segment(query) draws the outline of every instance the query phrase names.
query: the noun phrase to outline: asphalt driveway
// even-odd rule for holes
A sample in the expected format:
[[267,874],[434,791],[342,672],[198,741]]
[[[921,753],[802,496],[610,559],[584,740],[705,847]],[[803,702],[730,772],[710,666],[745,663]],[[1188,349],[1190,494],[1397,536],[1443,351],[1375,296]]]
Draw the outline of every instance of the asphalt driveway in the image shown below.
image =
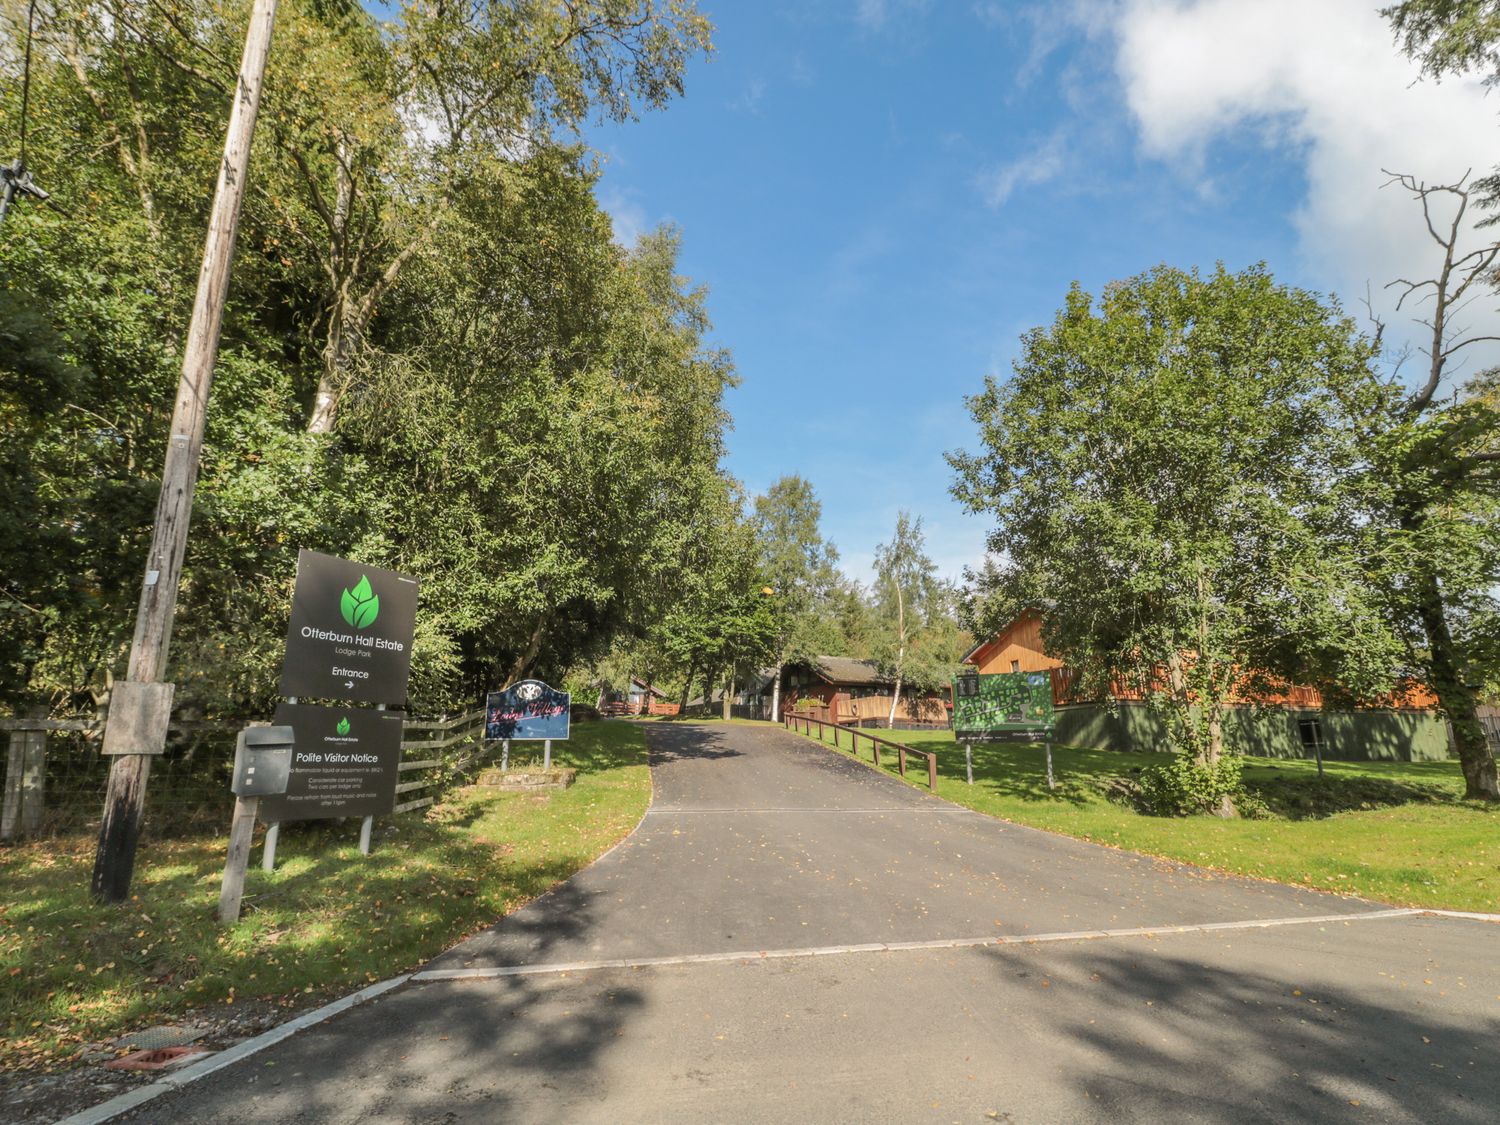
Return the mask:
[[1500,925],[1388,911],[1373,903],[1223,875],[1049,835],[958,809],[801,738],[767,726],[657,724],[649,729],[656,797],[640,827],[612,853],[492,929],[448,951],[405,985],[138,1109],[140,1120],[289,1121],[1046,1121],[1335,1119],[1487,1122],[1500,1119]]

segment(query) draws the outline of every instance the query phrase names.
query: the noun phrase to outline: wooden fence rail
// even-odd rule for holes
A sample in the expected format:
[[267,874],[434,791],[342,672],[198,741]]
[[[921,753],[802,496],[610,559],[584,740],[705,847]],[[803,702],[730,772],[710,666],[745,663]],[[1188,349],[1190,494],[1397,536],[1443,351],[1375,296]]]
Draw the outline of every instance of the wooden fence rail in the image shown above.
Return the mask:
[[[46,795],[47,739],[49,735],[80,734],[89,739],[102,731],[103,723],[93,718],[54,719],[38,717],[0,717],[0,735],[6,743],[3,792],[0,796],[0,841],[37,836],[42,825]],[[484,711],[482,707],[455,716],[435,718],[405,718],[403,726],[402,756],[415,752],[420,756],[399,763],[398,796],[441,786],[450,776],[480,761],[485,753],[483,734]],[[181,734],[233,734],[244,728],[244,721],[206,720],[172,721],[171,730]],[[412,811],[435,803],[434,794],[397,803],[393,813]],[[456,760],[446,761],[433,753],[468,743],[471,749]],[[428,775],[408,777],[425,770]]]
[[[403,731],[425,731],[428,737],[401,742],[402,752],[442,750],[468,742],[473,748],[457,760],[445,764],[441,759],[429,757],[401,762],[398,769],[401,774],[423,770],[433,771],[429,776],[410,781],[401,781],[395,789],[398,795],[438,786],[454,773],[464,769],[480,760],[486,752],[483,737],[485,710],[481,707],[453,718],[405,720]],[[398,814],[432,805],[436,799],[434,793],[397,804],[392,812]],[[449,732],[440,737],[431,737],[431,732]]]
[[915,755],[926,759],[928,770],[928,783],[931,791],[936,792],[937,782],[937,755],[933,752],[918,750],[892,740],[874,735],[858,727],[846,726],[797,712],[784,712],[782,721],[785,728],[812,736],[814,726],[821,741],[823,729],[831,729],[833,733],[833,746],[841,749],[841,733],[849,735],[849,747],[852,754],[858,755],[858,738],[870,740],[873,764],[880,767],[880,747],[885,746],[897,751],[899,773],[904,778],[907,773],[907,755]]

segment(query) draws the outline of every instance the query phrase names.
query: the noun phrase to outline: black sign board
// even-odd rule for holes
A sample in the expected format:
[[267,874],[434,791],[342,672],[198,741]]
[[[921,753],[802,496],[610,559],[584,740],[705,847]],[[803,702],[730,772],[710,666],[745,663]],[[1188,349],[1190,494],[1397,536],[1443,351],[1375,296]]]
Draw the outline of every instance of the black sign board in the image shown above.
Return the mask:
[[489,740],[565,740],[569,739],[570,697],[568,693],[555,690],[540,680],[528,679],[513,684],[502,692],[489,693],[486,698],[485,737]]
[[283,703],[276,708],[274,723],[294,728],[295,741],[285,795],[261,797],[259,815],[265,823],[336,817],[361,817],[390,813],[394,808],[400,761],[403,720],[399,714],[352,707],[330,707]]
[[288,630],[280,691],[283,696],[399,704],[406,702],[418,591],[417,579],[375,567],[304,550],[298,555],[298,570]]
[[1040,742],[1049,741],[1052,737],[1052,728],[1039,726],[1017,726],[1012,728],[1000,727],[991,727],[973,731],[955,730],[955,740],[962,742],[1003,743],[1008,742]]

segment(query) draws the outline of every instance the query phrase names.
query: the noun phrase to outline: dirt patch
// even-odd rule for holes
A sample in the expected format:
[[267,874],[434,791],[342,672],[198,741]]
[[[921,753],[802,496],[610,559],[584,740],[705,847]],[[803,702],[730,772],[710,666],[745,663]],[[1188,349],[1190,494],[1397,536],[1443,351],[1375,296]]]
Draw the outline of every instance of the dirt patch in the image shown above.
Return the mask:
[[[130,1054],[133,1048],[119,1045],[130,1039],[128,1035],[116,1040],[86,1043],[77,1051],[70,1069],[45,1074],[32,1070],[0,1071],[0,1121],[20,1123],[53,1122],[159,1079],[161,1072],[109,1070],[105,1065]],[[283,1003],[272,1000],[241,1001],[186,1013],[174,1022],[208,1029],[193,1044],[215,1052],[227,1049],[328,1001],[331,997],[299,995],[296,1000]],[[195,1063],[210,1056],[201,1054],[189,1061]]]

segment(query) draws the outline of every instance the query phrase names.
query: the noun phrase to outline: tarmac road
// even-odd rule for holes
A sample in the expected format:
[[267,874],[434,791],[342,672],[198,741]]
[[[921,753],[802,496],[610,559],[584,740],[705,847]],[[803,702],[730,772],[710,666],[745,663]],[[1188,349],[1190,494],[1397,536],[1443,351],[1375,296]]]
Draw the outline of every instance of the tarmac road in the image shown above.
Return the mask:
[[440,957],[407,984],[135,1110],[136,1120],[240,1122],[677,1121],[910,1121],[1331,1120],[1495,1122],[1500,1112],[1500,927],[1483,921],[1392,912],[1372,903],[1222,875],[1034,831],[958,809],[776,727],[663,725],[649,727],[656,798],[639,829],[618,848],[549,894]]

